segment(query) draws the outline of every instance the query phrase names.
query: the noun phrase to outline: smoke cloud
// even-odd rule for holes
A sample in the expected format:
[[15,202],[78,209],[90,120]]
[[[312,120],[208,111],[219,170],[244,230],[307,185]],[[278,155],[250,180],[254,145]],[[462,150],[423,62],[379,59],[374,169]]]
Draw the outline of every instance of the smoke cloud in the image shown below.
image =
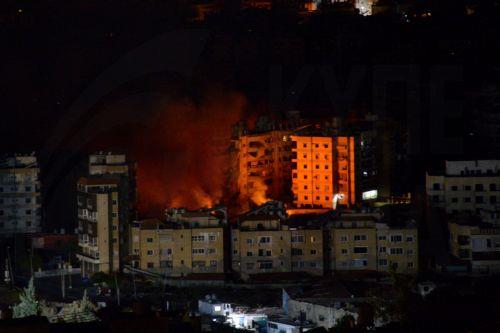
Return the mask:
[[234,92],[212,92],[205,94],[198,103],[189,98],[180,98],[166,106],[152,122],[145,133],[142,133],[132,154],[138,163],[137,176],[140,212],[159,213],[168,207],[185,207],[191,209],[210,206],[219,203],[228,190],[228,177],[230,169],[229,150],[232,125],[243,117],[247,102],[242,94]]

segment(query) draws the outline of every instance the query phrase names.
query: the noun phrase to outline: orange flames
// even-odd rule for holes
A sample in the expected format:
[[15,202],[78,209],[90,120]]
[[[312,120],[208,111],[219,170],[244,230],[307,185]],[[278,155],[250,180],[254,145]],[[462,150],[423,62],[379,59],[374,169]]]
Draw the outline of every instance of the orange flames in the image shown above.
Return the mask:
[[227,192],[230,164],[228,151],[232,125],[240,119],[246,104],[245,98],[239,93],[219,93],[204,96],[201,103],[197,104],[191,100],[185,99],[171,103],[151,125],[149,133],[141,138],[135,155],[138,163],[137,178],[139,197],[139,207],[140,211],[159,212],[168,207],[185,207],[191,209],[212,206],[220,202],[223,197]]

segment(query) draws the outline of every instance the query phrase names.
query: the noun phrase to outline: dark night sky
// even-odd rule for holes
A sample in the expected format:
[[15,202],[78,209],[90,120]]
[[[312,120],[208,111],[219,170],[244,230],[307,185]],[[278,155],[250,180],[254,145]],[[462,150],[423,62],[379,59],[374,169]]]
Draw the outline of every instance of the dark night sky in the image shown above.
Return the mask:
[[[484,8],[481,16],[465,17],[448,10],[428,20],[405,23],[395,19],[375,17],[365,18],[326,14],[306,20],[289,15],[252,10],[221,13],[202,26],[187,22],[189,8],[167,1],[45,1],[41,4],[9,0],[0,5],[0,34],[2,41],[0,64],[3,77],[0,87],[2,118],[0,125],[0,151],[20,151],[45,150],[47,140],[54,132],[61,120],[85,89],[128,52],[159,35],[174,29],[185,28],[202,28],[208,32],[208,38],[192,78],[180,77],[164,71],[137,78],[117,87],[88,113],[105,110],[119,117],[124,108],[111,107],[125,96],[149,93],[187,98],[196,102],[214,82],[229,90],[242,92],[248,99],[250,107],[261,112],[269,108],[269,73],[272,66],[283,66],[284,86],[288,88],[305,66],[331,66],[343,83],[354,66],[366,66],[367,70],[352,107],[355,112],[370,111],[373,67],[384,65],[402,65],[415,64],[421,71],[422,98],[421,116],[425,119],[428,109],[427,78],[430,66],[451,65],[463,69],[465,82],[449,89],[451,96],[462,101],[466,112],[472,111],[475,98],[488,83],[499,85],[500,51],[498,9]],[[316,72],[311,78],[296,106],[305,116],[332,115],[337,111],[327,96],[320,72]],[[80,171],[77,167],[81,155],[72,155],[77,147],[58,147],[72,158],[62,166],[63,174],[57,177],[58,183],[47,186],[58,200]],[[123,139],[136,124],[132,123],[109,126],[100,143],[105,147],[126,149],[130,138]],[[397,118],[405,107],[405,90],[395,89],[389,95],[389,107]],[[146,97],[136,108],[146,117],[155,111],[158,101]],[[65,224],[65,212],[55,212],[55,203],[47,213],[56,225]],[[465,117],[454,122],[452,127],[461,135],[470,130]],[[425,160],[429,155],[425,148],[418,160]],[[66,196],[63,200],[72,201]]]

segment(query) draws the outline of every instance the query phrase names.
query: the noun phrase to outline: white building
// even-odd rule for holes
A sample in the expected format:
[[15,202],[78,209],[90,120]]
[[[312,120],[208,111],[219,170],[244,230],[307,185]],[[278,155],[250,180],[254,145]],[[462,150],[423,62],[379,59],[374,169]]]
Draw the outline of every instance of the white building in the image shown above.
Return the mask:
[[493,223],[500,223],[500,160],[477,160],[475,161],[446,161],[446,165],[445,172],[441,174],[426,174],[426,189],[428,200],[431,206],[443,208],[447,213],[469,212],[480,216],[484,222]]
[[285,317],[272,317],[268,319],[267,332],[270,333],[295,333],[306,332],[316,327],[315,325],[308,322],[293,321]]
[[227,321],[230,325],[238,329],[245,329],[250,330],[255,329],[260,330],[260,328],[267,327],[267,315],[263,313],[247,312],[233,312],[228,316]]
[[230,303],[222,302],[216,299],[215,295],[207,295],[205,299],[198,301],[198,309],[199,313],[203,315],[216,316],[228,316],[234,312]]
[[41,214],[40,171],[35,154],[25,155],[17,155],[9,156],[0,159],[0,234],[25,233],[32,233],[40,231]]

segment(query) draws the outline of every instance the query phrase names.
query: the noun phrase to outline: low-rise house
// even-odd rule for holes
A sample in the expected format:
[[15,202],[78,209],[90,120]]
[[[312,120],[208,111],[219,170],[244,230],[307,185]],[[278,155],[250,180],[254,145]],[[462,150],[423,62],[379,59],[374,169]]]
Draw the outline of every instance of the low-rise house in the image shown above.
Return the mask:
[[317,326],[307,321],[293,320],[283,316],[274,316],[268,318],[267,327],[267,333],[297,333],[306,332],[316,327]]
[[357,322],[359,315],[359,306],[367,301],[364,297],[356,297],[349,292],[342,284],[336,282],[332,288],[325,289],[317,288],[312,288],[306,292],[293,293],[289,294],[287,291],[283,290],[283,309],[287,317],[293,321],[307,321],[317,326],[329,329],[336,326],[341,319],[346,316],[350,316]]
[[228,316],[234,311],[230,303],[226,303],[219,300],[213,295],[207,295],[205,299],[198,301],[198,309],[199,313],[203,315],[214,316]]

